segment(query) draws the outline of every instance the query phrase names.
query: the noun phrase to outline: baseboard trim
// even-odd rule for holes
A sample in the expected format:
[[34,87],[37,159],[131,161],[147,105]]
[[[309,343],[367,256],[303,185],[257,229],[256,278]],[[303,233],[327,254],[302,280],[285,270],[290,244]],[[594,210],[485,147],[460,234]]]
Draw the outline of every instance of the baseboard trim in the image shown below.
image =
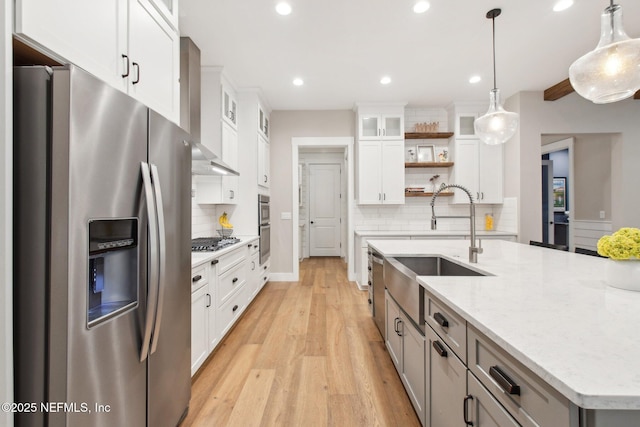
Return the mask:
[[294,282],[298,280],[292,272],[288,272],[286,273],[270,273],[269,276],[269,281],[293,282]]

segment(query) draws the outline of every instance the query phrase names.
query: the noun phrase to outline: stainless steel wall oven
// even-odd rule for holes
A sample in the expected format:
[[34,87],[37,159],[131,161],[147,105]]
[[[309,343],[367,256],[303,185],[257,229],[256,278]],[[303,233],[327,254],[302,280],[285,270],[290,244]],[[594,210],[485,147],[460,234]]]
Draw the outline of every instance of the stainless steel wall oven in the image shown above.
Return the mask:
[[263,195],[258,195],[259,223],[260,263],[262,265],[269,260],[270,254],[270,207],[269,196]]

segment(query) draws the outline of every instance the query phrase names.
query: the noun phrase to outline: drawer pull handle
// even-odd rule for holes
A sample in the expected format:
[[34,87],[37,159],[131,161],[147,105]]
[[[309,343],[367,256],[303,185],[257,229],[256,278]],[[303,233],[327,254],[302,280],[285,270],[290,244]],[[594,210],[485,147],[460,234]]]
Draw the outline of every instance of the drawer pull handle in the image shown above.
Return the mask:
[[215,265],[218,264],[219,260],[217,259],[215,259],[211,261],[211,265]]
[[401,337],[402,335],[399,329],[401,324],[403,323],[401,319],[399,318],[395,318],[395,321],[394,325],[396,334]]
[[239,280],[237,279],[239,278],[235,277],[232,279],[232,283],[235,283]]
[[197,282],[202,279],[202,276],[201,275],[197,275],[193,277],[192,280],[193,283]]
[[436,340],[432,344],[433,347],[440,356],[445,358],[449,355],[448,354],[445,348],[440,342]]
[[232,310],[234,313],[239,307],[238,305],[234,305],[234,308],[233,306]]
[[472,426],[474,425],[472,421],[469,421],[468,416],[468,407],[467,403],[469,400],[473,400],[473,396],[472,395],[468,395],[464,397],[463,404],[463,415],[464,421],[466,425]]
[[497,366],[490,366],[490,375],[500,386],[504,391],[511,395],[520,395],[520,387],[505,373]]
[[447,327],[449,326],[448,320],[440,313],[438,312],[436,312],[433,317],[434,317],[435,321],[441,326],[446,328]]

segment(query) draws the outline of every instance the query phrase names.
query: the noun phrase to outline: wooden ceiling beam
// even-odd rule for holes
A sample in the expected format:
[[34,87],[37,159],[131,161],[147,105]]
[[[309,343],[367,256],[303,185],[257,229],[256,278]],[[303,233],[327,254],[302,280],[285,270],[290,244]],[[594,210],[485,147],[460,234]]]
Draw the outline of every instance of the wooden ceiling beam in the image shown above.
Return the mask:
[[544,91],[544,101],[554,101],[563,97],[575,91],[574,90],[570,82],[569,78],[564,80],[549,88]]
[[[559,99],[575,91],[574,90],[568,78],[564,80],[549,88],[544,91],[544,101],[554,101]],[[640,90],[634,94],[633,99],[640,99]]]

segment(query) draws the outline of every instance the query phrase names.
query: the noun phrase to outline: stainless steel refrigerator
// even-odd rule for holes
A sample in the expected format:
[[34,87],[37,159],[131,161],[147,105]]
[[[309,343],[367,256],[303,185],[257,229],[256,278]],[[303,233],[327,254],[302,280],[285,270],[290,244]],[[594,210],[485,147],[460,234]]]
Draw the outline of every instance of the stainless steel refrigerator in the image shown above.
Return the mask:
[[190,395],[190,312],[191,150],[186,132],[127,95],[107,85],[75,66],[14,68],[14,273],[14,311],[15,401],[33,405],[15,416],[16,426],[176,426],[187,411]]

